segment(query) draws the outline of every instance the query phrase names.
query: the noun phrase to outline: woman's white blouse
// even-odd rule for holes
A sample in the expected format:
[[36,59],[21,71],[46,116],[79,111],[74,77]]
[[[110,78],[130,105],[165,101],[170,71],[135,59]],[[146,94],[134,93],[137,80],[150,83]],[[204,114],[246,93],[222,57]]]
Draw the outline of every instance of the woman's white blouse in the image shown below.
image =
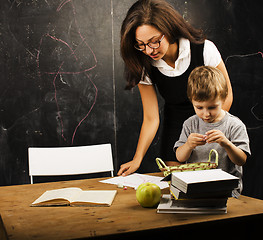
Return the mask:
[[[161,59],[156,61],[152,59],[152,65],[158,68],[160,72],[167,76],[174,77],[182,75],[188,68],[190,64],[191,60],[190,42],[189,40],[184,38],[180,38],[179,41],[179,54],[177,59],[175,62],[175,68],[172,67],[168,65],[165,61]],[[217,67],[222,60],[221,55],[214,43],[208,40],[205,40],[204,45],[204,49],[203,53],[204,63],[205,66]],[[140,84],[151,85],[152,85],[152,81],[149,77],[145,76],[145,78],[141,79]]]

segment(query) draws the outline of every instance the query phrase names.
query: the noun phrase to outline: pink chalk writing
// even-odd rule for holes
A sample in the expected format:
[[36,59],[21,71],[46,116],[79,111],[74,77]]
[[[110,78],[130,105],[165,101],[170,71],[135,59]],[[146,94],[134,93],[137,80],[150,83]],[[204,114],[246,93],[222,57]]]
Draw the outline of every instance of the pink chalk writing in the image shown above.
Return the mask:
[[[58,12],[62,10],[62,9],[66,4],[70,4],[72,9],[74,22],[77,33],[81,41],[74,50],[67,41],[62,39],[55,36],[50,33],[45,33],[41,38],[39,44],[39,48],[37,51],[36,61],[38,70],[38,74],[41,79],[42,74],[46,74],[53,77],[54,98],[56,105],[58,117],[60,123],[61,131],[61,136],[64,141],[68,141],[64,135],[64,128],[63,119],[60,113],[59,101],[57,97],[57,87],[56,80],[58,76],[67,75],[77,75],[84,74],[89,80],[95,90],[95,94],[93,102],[87,113],[85,115],[78,123],[75,128],[71,138],[71,144],[73,145],[75,137],[76,137],[77,131],[80,126],[86,119],[89,115],[94,107],[96,103],[98,92],[98,90],[95,84],[92,80],[88,73],[90,71],[95,68],[96,68],[97,64],[97,59],[93,51],[81,33],[77,20],[76,15],[76,10],[72,0],[63,0],[59,5],[56,11]],[[61,62],[55,71],[47,71],[41,72],[40,67],[40,56],[42,52],[43,47],[42,47],[44,39],[49,39],[59,43],[66,47],[69,51],[71,55],[77,63],[79,60],[76,54],[76,50],[78,49],[78,46],[82,45],[90,51],[95,62],[93,66],[89,67],[82,68],[79,64],[80,69],[77,71],[66,71],[62,70],[64,65],[65,61]]]

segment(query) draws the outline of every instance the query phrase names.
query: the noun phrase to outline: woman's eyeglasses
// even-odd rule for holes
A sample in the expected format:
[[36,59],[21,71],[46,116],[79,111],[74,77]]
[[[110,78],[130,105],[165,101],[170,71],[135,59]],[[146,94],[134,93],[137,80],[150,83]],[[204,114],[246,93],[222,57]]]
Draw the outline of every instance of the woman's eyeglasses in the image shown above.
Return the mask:
[[163,39],[165,35],[163,35],[160,40],[155,41],[147,43],[148,44],[142,43],[137,43],[134,45],[135,49],[139,50],[140,51],[144,51],[146,49],[146,45],[152,49],[156,49],[160,47],[160,44]]

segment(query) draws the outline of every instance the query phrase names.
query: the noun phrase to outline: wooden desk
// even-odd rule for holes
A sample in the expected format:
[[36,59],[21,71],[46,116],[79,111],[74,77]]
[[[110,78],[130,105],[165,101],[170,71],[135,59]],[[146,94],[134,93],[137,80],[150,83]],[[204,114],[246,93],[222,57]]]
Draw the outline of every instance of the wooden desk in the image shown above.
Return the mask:
[[[252,233],[259,234],[263,220],[263,201],[243,196],[238,199],[228,199],[228,213],[223,215],[200,215],[178,214],[157,214],[155,209],[146,209],[141,207],[137,202],[134,189],[128,188],[127,190],[119,189],[113,185],[98,182],[99,179],[90,179],[88,180],[83,180],[27,185],[0,187],[0,211],[2,222],[0,218],[0,239],[43,239],[47,240],[56,239],[83,239],[87,238],[122,239],[141,237],[144,235],[157,237],[167,235],[172,234],[176,237],[182,236],[188,236],[194,233],[202,236],[206,236],[211,240],[211,233],[215,236],[228,236],[233,233],[235,237],[240,234],[243,238],[247,233],[250,238]],[[44,192],[53,189],[62,188],[64,187],[79,187],[84,190],[95,189],[117,189],[118,193],[111,207],[30,207],[30,204]]]

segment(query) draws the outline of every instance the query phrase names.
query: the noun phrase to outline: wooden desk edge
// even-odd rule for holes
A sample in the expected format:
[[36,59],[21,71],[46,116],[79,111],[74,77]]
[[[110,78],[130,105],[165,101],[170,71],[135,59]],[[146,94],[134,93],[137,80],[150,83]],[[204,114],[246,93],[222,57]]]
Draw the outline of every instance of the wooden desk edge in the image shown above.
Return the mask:
[[0,215],[0,239],[3,240],[8,240],[8,237],[5,226],[4,225],[1,215],[1,212]]
[[[133,240],[137,238],[141,239],[144,238],[148,239],[152,237],[159,238],[164,238],[164,236],[173,236],[175,233],[177,238],[186,238],[201,235],[203,240],[207,239],[211,240],[211,236],[213,236],[216,231],[217,237],[226,237],[224,236],[233,237],[240,237],[241,239],[248,234],[246,231],[249,227],[249,237],[257,237],[260,233],[260,227],[263,220],[263,213],[258,213],[260,214],[249,215],[224,219],[209,220],[211,221],[171,226],[142,230],[118,233],[107,235],[102,235],[94,237],[84,239],[116,240],[118,239]],[[231,232],[233,225],[236,229],[240,228],[245,231],[235,232],[236,231]],[[220,233],[217,229],[221,229]]]

